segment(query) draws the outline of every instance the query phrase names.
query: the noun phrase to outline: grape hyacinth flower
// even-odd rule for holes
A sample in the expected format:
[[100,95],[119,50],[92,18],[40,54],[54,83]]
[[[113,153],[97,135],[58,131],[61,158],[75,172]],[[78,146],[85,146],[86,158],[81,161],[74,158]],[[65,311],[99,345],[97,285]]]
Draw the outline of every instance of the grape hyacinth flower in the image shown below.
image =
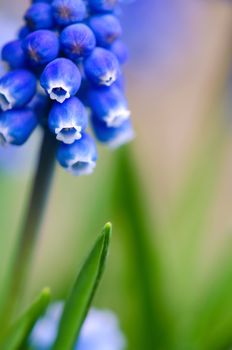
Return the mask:
[[[110,310],[99,310],[92,308],[89,312],[81,330],[80,334],[74,348],[76,350],[121,350],[125,349],[126,341],[119,327],[118,321],[115,315]],[[56,337],[60,319],[63,309],[63,302],[56,302],[51,305],[44,316],[38,320],[32,331],[30,338],[30,344],[33,350],[49,350],[51,349]]]
[[20,145],[26,141],[38,124],[43,129],[56,144],[56,156],[60,165],[69,172],[75,175],[90,174],[96,166],[97,156],[97,150],[94,137],[90,136],[88,126],[92,127],[93,134],[99,142],[112,148],[118,147],[132,139],[134,134],[127,102],[125,95],[124,82],[121,67],[127,60],[128,56],[127,48],[121,40],[122,30],[118,10],[120,0],[33,0],[24,16],[24,24],[18,32],[18,38],[4,45],[1,54],[2,62],[0,67],[8,67],[0,70],[0,138],[1,144],[11,144]]

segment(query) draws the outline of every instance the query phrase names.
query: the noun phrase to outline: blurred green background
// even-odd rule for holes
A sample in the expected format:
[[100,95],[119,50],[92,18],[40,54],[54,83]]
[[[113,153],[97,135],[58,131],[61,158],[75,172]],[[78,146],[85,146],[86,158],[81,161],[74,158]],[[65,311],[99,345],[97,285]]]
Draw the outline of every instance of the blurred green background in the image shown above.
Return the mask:
[[[159,349],[159,343],[165,343],[164,349],[229,349],[232,345],[232,218],[231,214],[232,202],[232,123],[231,86],[232,58],[232,5],[229,1],[185,0],[137,0],[123,7],[122,16],[126,41],[130,49],[130,61],[126,68],[128,96],[137,136],[133,144],[115,152],[109,151],[99,145],[100,156],[94,175],[82,178],[74,178],[57,167],[51,196],[30,276],[21,305],[22,309],[43,286],[51,286],[54,299],[59,299],[65,296],[76,274],[77,269],[104,223],[112,220],[114,231],[110,257],[104,278],[94,303],[99,307],[113,309],[119,316],[120,322],[128,340],[128,349]],[[0,230],[1,234],[0,257],[0,280],[3,287],[8,265],[16,243],[17,231],[20,225],[29,193],[40,135],[36,134],[23,149],[0,150]],[[27,1],[0,0],[1,44],[15,35]]]

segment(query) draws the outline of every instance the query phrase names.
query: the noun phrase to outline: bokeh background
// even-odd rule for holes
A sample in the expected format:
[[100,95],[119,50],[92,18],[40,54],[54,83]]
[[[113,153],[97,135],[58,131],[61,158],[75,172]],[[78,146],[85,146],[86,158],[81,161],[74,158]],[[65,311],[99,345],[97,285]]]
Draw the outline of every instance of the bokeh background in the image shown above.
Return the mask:
[[[230,297],[232,290],[232,246],[231,242],[232,222],[232,188],[231,184],[232,170],[232,2],[224,0],[136,0],[123,6],[121,16],[124,28],[124,38],[130,50],[130,60],[125,68],[127,79],[127,92],[137,137],[130,148],[139,182],[142,203],[145,213],[150,220],[152,251],[155,256],[157,250],[162,263],[161,282],[153,281],[161,284],[162,294],[165,298],[170,328],[174,339],[182,338],[182,345],[178,344],[176,349],[201,349],[200,345],[194,348],[188,341],[189,324],[194,323],[196,310],[201,310],[202,300],[216,305],[213,312],[208,314],[202,327],[203,333],[210,330],[223,336],[230,334],[232,323],[232,303]],[[119,151],[112,152],[99,146],[100,158],[94,175],[86,178],[74,178],[57,167],[52,193],[41,235],[38,244],[30,278],[25,288],[25,296],[21,308],[45,285],[51,287],[54,299],[64,298],[81,263],[98,232],[106,221],[113,221],[114,229],[111,253],[103,282],[95,300],[95,305],[113,310],[118,314],[122,328],[128,339],[128,349],[141,349],[146,335],[142,312],[146,314],[140,289],[145,287],[138,268],[138,257],[133,251],[133,233],[127,234],[127,226],[113,206],[111,194]],[[37,132],[25,146],[19,149],[13,147],[0,150],[0,213],[1,255],[0,280],[4,281],[8,264],[16,243],[17,231],[23,215],[33,173],[40,136]],[[28,1],[0,0],[0,46],[8,40],[14,38]],[[203,349],[214,349],[210,344]]]

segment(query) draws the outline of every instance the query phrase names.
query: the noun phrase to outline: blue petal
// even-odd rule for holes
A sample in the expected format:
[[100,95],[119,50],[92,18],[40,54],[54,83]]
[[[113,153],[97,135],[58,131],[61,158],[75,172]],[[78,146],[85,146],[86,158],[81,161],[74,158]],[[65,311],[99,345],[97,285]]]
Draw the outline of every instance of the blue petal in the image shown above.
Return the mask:
[[40,81],[41,85],[45,90],[50,97],[50,98],[55,100],[61,103],[63,102],[68,98],[75,95],[80,87],[81,81],[81,76],[80,72],[78,68],[71,60],[64,58],[58,58],[47,65],[44,70],[41,76]]
[[100,142],[107,145],[108,147],[113,148],[117,148],[129,142],[133,139],[135,135],[131,122],[131,120],[129,119],[125,121],[118,127],[108,127],[107,124],[102,121],[101,121],[93,116],[92,119],[92,124],[95,135],[99,142]]
[[29,137],[35,128],[37,124],[37,119],[33,111],[27,108],[23,109],[14,109],[4,112],[0,114],[0,143],[4,144],[8,143],[16,145],[22,145]]
[[32,73],[26,70],[20,69],[22,70],[16,70],[9,72],[3,76],[0,80],[0,106],[3,110],[7,110],[13,108],[23,107],[31,100],[34,95],[36,91],[36,79]]
[[125,64],[127,62],[128,58],[128,50],[125,44],[119,39],[115,41],[114,42],[109,48],[110,51],[114,53],[118,60],[120,64]]
[[96,165],[97,156],[97,152],[95,143],[93,139],[87,134],[83,132],[82,138],[79,140],[71,144],[60,143],[57,152],[57,158],[61,166],[65,168],[66,170],[74,175],[86,175],[92,173]]
[[114,127],[119,126],[126,120],[130,117],[130,113],[125,96],[122,92],[117,86],[113,85],[112,87],[106,88],[90,89],[88,93],[88,103],[94,114],[96,118],[107,123],[108,126],[112,126]]
[[55,0],[52,2],[53,14],[53,15],[58,25],[64,26],[75,23],[81,21],[86,17],[87,13],[86,5],[85,4],[83,0]]
[[89,55],[92,52],[96,45],[96,40],[94,35],[91,29],[87,25],[80,23],[82,24],[74,24],[67,27],[63,30],[60,37],[61,47],[62,50],[68,58],[75,60]]
[[24,18],[28,27],[32,30],[45,29],[49,29],[53,27],[54,24],[52,10],[52,6],[46,3],[41,3],[37,2],[39,3],[32,4],[29,8],[25,14]]
[[68,144],[72,143],[76,140],[80,139],[84,130],[87,128],[88,120],[88,116],[87,111],[85,107],[80,100],[76,97],[72,97],[61,104],[57,102],[54,103],[49,114],[48,124],[51,131],[57,135],[57,139],[63,142]]
[[96,12],[105,12],[112,11],[114,10],[116,6],[119,2],[118,0],[89,0],[88,2],[91,9],[92,10]]
[[2,59],[7,62],[12,69],[15,69],[22,68],[26,67],[27,61],[26,56],[22,48],[22,44],[21,40],[15,40],[13,41],[12,41],[3,46],[2,51]]
[[87,58],[84,64],[85,73],[88,79],[93,83],[97,85],[102,85],[109,86],[113,84],[116,80],[120,73],[119,63],[115,55],[108,50],[102,48],[96,47],[93,51],[91,55]]
[[107,47],[113,43],[114,41],[120,37],[122,33],[122,29],[119,21],[117,17],[113,15],[109,14],[106,14],[102,15],[90,16],[88,23],[90,27],[93,31],[96,37],[97,43],[97,45],[103,47]]
[[59,51],[59,42],[57,34],[49,30],[41,29],[27,35],[23,42],[22,46],[27,56],[32,64],[37,65],[41,65],[46,64],[51,61],[55,59],[58,55]]

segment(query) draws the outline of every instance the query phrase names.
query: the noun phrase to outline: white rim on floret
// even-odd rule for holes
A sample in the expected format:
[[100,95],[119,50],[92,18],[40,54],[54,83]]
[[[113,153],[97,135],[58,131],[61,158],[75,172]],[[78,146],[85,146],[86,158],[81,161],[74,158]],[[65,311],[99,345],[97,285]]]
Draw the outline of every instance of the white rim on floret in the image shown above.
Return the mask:
[[111,141],[107,142],[108,147],[112,149],[115,149],[123,145],[124,144],[128,143],[134,139],[135,137],[135,133],[133,129],[129,129],[131,130],[127,130],[119,134],[116,138]]
[[103,118],[106,123],[108,127],[118,127],[125,121],[130,118],[132,112],[123,106],[119,106],[119,107],[115,109],[111,109],[108,114],[104,117]]
[[104,76],[100,77],[100,85],[110,86],[116,81],[117,77],[117,73],[114,69],[114,71],[110,71],[105,74]]
[[[71,97],[70,92],[70,88],[67,86],[62,82],[54,82],[47,90],[47,91],[49,95],[52,100],[56,100],[57,102],[62,103],[67,99]],[[59,89],[65,92],[63,93],[65,94],[59,95],[55,92],[56,88],[58,91]]]
[[15,100],[10,93],[10,91],[9,90],[2,87],[0,87],[0,106],[3,111],[6,111],[12,109],[14,105],[15,101]]
[[13,138],[9,135],[9,131],[8,127],[5,127],[0,125],[0,145],[3,146],[7,144],[12,142],[13,140]]
[[58,140],[63,142],[67,144],[71,144],[75,142],[74,141],[81,139],[82,135],[81,133],[82,129],[82,127],[80,126],[78,126],[73,123],[71,125],[70,123],[67,125],[63,124],[61,127],[57,128],[55,128],[56,138]]
[[[96,162],[94,161],[90,158],[89,157],[83,158],[76,157],[76,158],[70,161],[68,165],[67,171],[74,175],[87,175],[91,174],[96,166]],[[83,167],[81,170],[80,166],[84,166]]]

